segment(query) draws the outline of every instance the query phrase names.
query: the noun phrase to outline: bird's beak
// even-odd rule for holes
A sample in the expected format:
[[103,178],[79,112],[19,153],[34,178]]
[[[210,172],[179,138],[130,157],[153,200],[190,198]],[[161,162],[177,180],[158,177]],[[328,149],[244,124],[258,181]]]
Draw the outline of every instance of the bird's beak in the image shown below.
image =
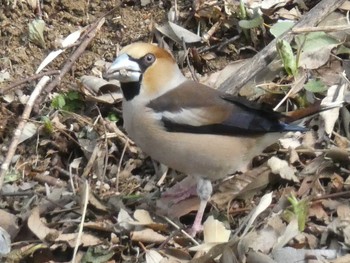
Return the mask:
[[123,54],[119,56],[116,59],[107,70],[107,71],[104,77],[108,79],[116,79],[120,81],[121,82],[136,82],[140,81],[141,71],[141,70],[137,62],[131,60],[127,54]]

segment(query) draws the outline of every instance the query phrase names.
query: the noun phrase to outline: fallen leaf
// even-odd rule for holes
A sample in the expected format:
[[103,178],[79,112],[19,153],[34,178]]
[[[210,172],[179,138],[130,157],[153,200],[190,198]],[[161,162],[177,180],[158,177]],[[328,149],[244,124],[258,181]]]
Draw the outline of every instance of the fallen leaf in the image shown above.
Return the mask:
[[220,243],[227,242],[229,239],[231,232],[230,230],[226,229],[226,228],[223,223],[216,219],[215,220],[213,216],[209,216],[205,222],[204,221],[203,228],[204,242],[207,243]]
[[258,216],[259,215],[268,208],[272,201],[272,192],[270,192],[261,197],[259,204],[250,212],[248,216],[247,215],[248,220],[245,226],[245,228],[242,234],[243,237],[248,231],[255,220]]
[[35,135],[37,131],[37,125],[31,122],[27,122],[24,127],[19,139],[19,143],[21,143],[29,139]]
[[63,48],[63,49],[68,47],[72,45],[79,39],[81,34],[83,30],[84,29],[80,29],[70,34],[64,39],[61,42],[61,48]]
[[283,179],[290,180],[295,182],[299,182],[299,180],[296,176],[295,173],[296,171],[294,167],[290,167],[287,161],[279,159],[278,157],[272,156],[267,162],[267,164],[270,168],[273,174],[279,174]]
[[282,248],[272,251],[272,255],[275,262],[286,263],[290,263],[301,262],[306,263],[305,259],[310,258],[315,259],[317,263],[318,262],[322,262],[325,259],[329,260],[334,259],[337,257],[337,251],[334,249],[297,249],[290,247],[284,247],[286,248]]
[[7,255],[11,250],[11,238],[9,234],[6,230],[1,227],[0,228],[0,260],[1,258],[1,257]]
[[47,47],[46,46],[43,34],[44,31],[46,26],[45,21],[41,19],[35,19],[30,23],[28,24],[29,34],[29,40],[35,44],[43,48]]
[[157,251],[153,250],[147,250],[146,253],[145,258],[146,256],[146,263],[159,263],[163,260],[163,256],[160,255]]
[[0,227],[3,228],[10,236],[13,240],[19,231],[18,221],[18,217],[2,209],[0,209],[0,219],[1,217],[0,223]]
[[134,213],[134,218],[139,222],[133,222],[133,224],[146,225],[150,224],[154,224],[155,223],[151,217],[148,211],[141,209],[137,209]]
[[28,227],[34,235],[36,235],[41,241],[45,241],[47,239],[51,240],[55,240],[59,235],[59,231],[50,228],[45,225],[40,218],[39,209],[39,207],[34,207],[36,208],[33,208],[30,215],[28,219]]
[[[84,247],[86,247],[95,246],[103,243],[103,240],[91,234],[86,233],[82,233],[80,244],[81,245]],[[67,242],[70,247],[75,247],[76,245],[76,240],[78,236],[78,233],[70,233],[68,234],[60,234],[55,240],[55,242]]]
[[35,73],[37,74],[39,73],[49,64],[58,56],[65,50],[59,49],[54,51],[53,51],[48,54],[38,67]]
[[149,228],[137,231],[135,231],[131,232],[131,240],[134,241],[142,242],[147,243],[153,243],[160,244],[166,240],[167,238],[167,237],[158,233],[151,229],[147,229]]
[[274,244],[272,252],[277,251],[283,247],[293,238],[300,233],[298,226],[298,221],[296,217],[295,218],[294,217],[290,223],[289,223],[284,232],[279,238],[278,236],[277,242]]
[[[344,93],[345,87],[348,85],[344,84],[340,86],[336,85],[330,86],[327,92],[327,96],[322,100],[321,105],[326,107],[330,105],[334,105],[338,104],[341,105],[341,104],[344,100]],[[329,110],[321,112],[320,115],[324,122],[325,129],[326,133],[330,136],[339,117],[339,112],[340,108],[334,108]]]
[[301,53],[299,61],[300,66],[306,69],[316,69],[322,66],[328,61],[331,54],[332,49],[340,44],[337,40],[323,32],[311,32],[305,36],[303,35],[299,35],[295,38],[296,44],[297,42],[298,49],[301,49]]

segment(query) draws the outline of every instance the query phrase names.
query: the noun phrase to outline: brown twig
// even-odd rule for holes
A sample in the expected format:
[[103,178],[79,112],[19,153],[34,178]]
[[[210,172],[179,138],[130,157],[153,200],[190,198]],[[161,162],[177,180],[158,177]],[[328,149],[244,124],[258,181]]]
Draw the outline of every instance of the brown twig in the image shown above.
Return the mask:
[[40,182],[44,184],[48,184],[49,186],[64,187],[68,184],[66,182],[49,175],[45,174],[37,174],[34,178],[35,180]]
[[316,197],[313,198],[312,201],[324,200],[325,199],[330,199],[342,197],[350,197],[350,191],[344,191],[342,192],[334,193]]
[[213,50],[222,51],[223,48],[229,44],[239,39],[240,37],[241,36],[237,35],[233,37],[225,40],[216,44],[209,46],[205,46],[201,48],[198,48],[198,52],[200,53],[204,53]]
[[43,77],[44,76],[48,76],[61,74],[59,70],[49,70],[51,71],[42,72],[31,76],[24,79],[19,80],[14,82],[8,86],[0,90],[0,93],[3,94],[17,87],[20,87],[24,85],[25,84]]
[[186,44],[184,40],[182,40],[183,48],[186,53],[187,53],[186,56],[186,60],[188,65],[187,65],[191,73],[192,77],[194,81],[198,82],[198,79],[190,63],[190,62],[187,50]]
[[[239,90],[262,70],[266,68],[273,60],[277,56],[276,43],[277,41],[282,39],[290,43],[294,36],[290,34],[291,30],[284,34],[279,38],[272,41],[262,50],[251,59],[245,63],[235,72],[220,85],[219,90],[227,92],[231,94],[238,94]],[[292,31],[300,28],[311,27],[317,24],[325,18],[328,14],[332,12],[340,6],[345,0],[322,0],[313,8],[305,15],[302,18],[293,28]]]
[[19,123],[17,128],[14,132],[14,136],[13,137],[6,156],[5,160],[1,166],[0,173],[0,190],[1,190],[4,180],[5,175],[7,172],[10,166],[11,162],[16,150],[19,143],[20,137],[26,124],[32,110],[33,106],[41,92],[50,79],[48,76],[44,76],[39,82],[32,93],[26,105],[22,115],[20,123]]
[[[8,170],[12,159],[15,153],[17,146],[19,142],[20,136],[31,113],[34,105],[40,105],[45,99],[48,94],[55,88],[62,78],[72,67],[74,63],[80,56],[94,37],[98,30],[103,24],[105,20],[104,17],[102,17],[88,28],[83,36],[84,38],[81,43],[81,44],[73,53],[66,64],[62,68],[59,75],[55,77],[53,81],[48,84],[45,89],[45,86],[49,80],[49,76],[45,76],[41,79],[31,95],[29,99],[22,115],[22,120],[15,131],[14,136],[8,150],[5,160],[1,166],[0,173],[0,191],[4,182],[4,177]],[[41,92],[43,96],[39,100],[38,98]]]
[[82,41],[80,45],[73,53],[68,60],[68,61],[62,68],[59,75],[47,86],[43,92],[43,96],[39,99],[38,105],[39,105],[45,100],[47,96],[60,82],[63,77],[72,67],[75,62],[85,50],[89,44],[95,36],[97,32],[101,27],[104,23],[105,21],[104,17],[99,20],[94,23],[95,24],[90,25],[83,35],[82,37]]
[[81,239],[83,234],[83,228],[85,220],[89,198],[90,189],[89,184],[87,180],[85,180],[84,183],[84,191],[82,196],[83,200],[83,209],[81,219],[77,236],[73,253],[73,257],[71,262],[73,263],[77,262],[76,260],[77,252],[78,254],[78,249],[81,243]]
[[291,33],[296,34],[306,33],[313,32],[321,32],[319,31],[326,32],[334,32],[345,31],[350,30],[350,26],[348,25],[341,25],[339,26],[326,26],[314,27],[296,28],[292,29]]
[[119,182],[121,167],[124,156],[128,145],[128,140],[127,140],[124,146],[119,162],[117,171],[116,180],[116,192],[119,192]]

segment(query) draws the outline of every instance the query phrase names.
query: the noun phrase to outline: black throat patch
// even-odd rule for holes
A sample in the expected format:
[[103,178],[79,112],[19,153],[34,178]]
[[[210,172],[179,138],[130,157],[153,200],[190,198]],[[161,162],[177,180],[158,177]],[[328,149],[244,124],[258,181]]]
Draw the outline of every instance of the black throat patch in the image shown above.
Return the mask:
[[139,81],[137,82],[131,82],[121,83],[121,87],[123,94],[123,95],[127,102],[131,100],[140,93],[140,88],[141,88],[140,84],[141,82]]

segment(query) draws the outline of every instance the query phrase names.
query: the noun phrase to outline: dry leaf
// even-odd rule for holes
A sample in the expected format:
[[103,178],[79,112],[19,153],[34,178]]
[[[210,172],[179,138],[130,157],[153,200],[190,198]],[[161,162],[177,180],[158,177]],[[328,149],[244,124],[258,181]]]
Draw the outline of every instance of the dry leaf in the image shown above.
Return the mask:
[[52,229],[48,227],[41,221],[39,211],[39,207],[36,207],[32,209],[31,214],[28,219],[28,227],[34,235],[36,235],[40,240],[45,241],[45,239],[54,240],[59,236],[59,231],[55,230],[57,229]]
[[253,231],[249,233],[240,240],[238,244],[237,249],[239,257],[242,260],[239,262],[244,262],[244,258],[246,257],[246,253],[249,251],[262,251],[263,253],[268,254],[271,250],[277,239],[277,233],[270,227],[269,227],[257,232],[258,231]]
[[158,233],[151,229],[143,229],[143,230],[131,232],[131,239],[132,241],[136,241],[148,243],[153,243],[160,244],[166,240],[167,238],[167,237]]
[[19,143],[21,143],[32,137],[36,134],[37,130],[37,125],[31,122],[27,122],[24,127],[19,139]]
[[64,39],[61,42],[61,48],[63,48],[63,49],[68,47],[72,45],[79,39],[81,34],[83,30],[84,29],[80,29],[70,34]]
[[133,224],[140,225],[144,225],[153,224],[155,223],[151,217],[148,211],[141,209],[137,209],[134,213],[134,218],[139,222],[133,222]]
[[48,54],[38,67],[35,73],[36,74],[40,73],[46,66],[52,62],[55,58],[61,54],[64,50],[60,49],[53,51]]
[[117,101],[122,99],[122,94],[120,89],[120,85],[119,81],[115,80],[107,81],[99,77],[85,75],[80,78],[81,85],[79,86],[81,91],[85,96],[87,100],[91,101],[104,103],[109,104],[113,104]]
[[153,250],[147,250],[145,255],[146,259],[146,263],[162,263],[160,262],[164,259],[163,258],[157,251]]
[[[82,233],[80,244],[81,245],[84,247],[86,247],[95,246],[103,243],[103,240],[91,234],[86,233]],[[55,240],[55,242],[67,242],[71,248],[76,246],[76,241],[78,234],[79,233],[71,233],[67,234],[60,234]]]
[[251,211],[247,217],[248,218],[248,222],[247,222],[244,230],[242,234],[243,237],[248,231],[257,217],[264,211],[268,208],[272,201],[272,192],[270,192],[261,197],[259,204]]
[[213,216],[209,216],[205,222],[204,221],[203,228],[204,242],[207,243],[220,243],[227,242],[229,239],[231,232],[230,230],[226,229],[226,228],[223,223],[216,219],[215,220]]
[[10,235],[11,239],[14,239],[17,234],[19,230],[18,222],[18,217],[2,209],[0,209],[0,219],[1,217],[0,223],[0,227],[1,227]]
[[6,230],[1,227],[0,228],[0,259],[5,255],[9,253],[11,250],[11,238],[9,234]]
[[231,231],[225,228],[224,224],[216,219],[215,220],[213,216],[209,216],[207,220],[204,222],[203,227],[204,243],[200,245],[192,247],[188,250],[193,251],[199,251],[206,252],[210,250],[210,249],[218,244],[228,242],[231,232]]
[[121,208],[118,214],[118,222],[119,226],[120,226],[126,229],[126,230],[130,230],[134,228],[134,225],[133,225],[135,222],[133,218],[123,209]]
[[289,247],[284,247],[286,248],[281,248],[277,250],[272,251],[272,255],[275,261],[275,262],[282,263],[291,263],[300,262],[304,263],[310,261],[305,261],[305,259],[315,259],[317,263],[318,262],[323,262],[324,259],[331,260],[331,259],[335,259],[337,256],[337,251],[334,249],[317,249],[313,250],[309,249],[297,249]]
[[296,171],[294,167],[290,167],[287,161],[283,160],[280,159],[274,156],[268,160],[267,164],[270,168],[273,174],[278,174],[282,177],[281,178],[288,180],[291,180],[295,182],[299,182],[299,179],[296,177],[295,172]]
[[279,237],[278,238],[277,242],[275,243],[273,247],[273,251],[279,250],[280,249],[284,246],[293,238],[300,233],[298,223],[298,221],[296,217],[294,217],[290,222],[286,228],[283,234]]
[[[340,86],[336,85],[330,86],[327,92],[327,96],[322,100],[321,105],[322,106],[337,105],[337,104],[341,105],[342,102],[343,104],[344,98],[344,92],[346,85],[347,84],[344,84]],[[334,108],[329,110],[321,112],[320,115],[321,117],[324,121],[325,129],[326,133],[330,136],[334,128],[334,126],[339,117],[339,112],[340,108]]]

